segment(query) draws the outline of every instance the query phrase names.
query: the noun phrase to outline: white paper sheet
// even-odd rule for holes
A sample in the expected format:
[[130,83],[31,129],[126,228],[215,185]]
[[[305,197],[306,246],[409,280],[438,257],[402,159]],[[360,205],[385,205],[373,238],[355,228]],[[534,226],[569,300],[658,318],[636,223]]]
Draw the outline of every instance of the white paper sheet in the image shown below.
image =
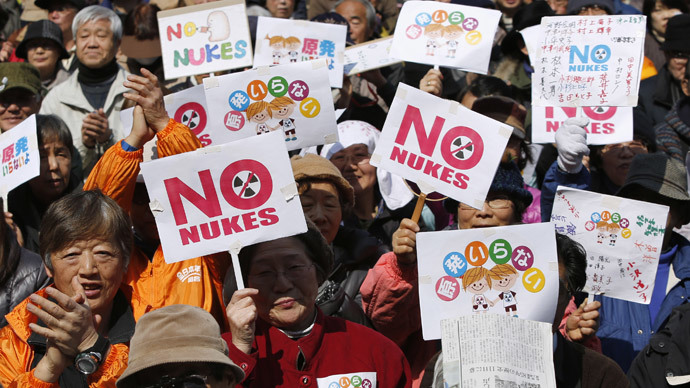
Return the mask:
[[393,40],[393,36],[386,37],[356,45],[346,48],[344,54],[344,64],[346,75],[352,75],[380,68],[402,62],[390,56],[390,50]]
[[555,143],[555,133],[566,119],[578,116],[587,118],[591,122],[584,128],[587,132],[587,144],[599,145],[625,142],[633,140],[633,107],[584,107],[580,108],[570,107],[554,107],[532,106],[532,143]]

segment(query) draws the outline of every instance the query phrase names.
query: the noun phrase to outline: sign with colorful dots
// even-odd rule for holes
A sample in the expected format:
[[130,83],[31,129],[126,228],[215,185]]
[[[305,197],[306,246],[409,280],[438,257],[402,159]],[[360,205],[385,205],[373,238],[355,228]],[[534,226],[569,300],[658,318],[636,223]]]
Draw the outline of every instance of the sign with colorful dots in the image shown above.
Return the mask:
[[333,388],[373,388],[377,387],[377,376],[376,372],[356,372],[337,375],[333,375],[316,379],[318,387]]
[[441,339],[440,320],[465,315],[499,314],[551,323],[554,317],[559,286],[555,236],[552,224],[544,223],[479,229],[418,233],[417,241],[419,292],[424,340]]
[[283,134],[288,149],[292,150],[334,142],[337,138],[337,128],[329,83],[326,61],[321,59],[309,62],[301,62],[271,67],[266,67],[204,79],[205,98],[209,111],[216,113],[208,117],[208,132],[213,143],[224,143],[255,135],[259,135],[275,131]]
[[0,194],[4,200],[4,206],[7,207],[7,195],[9,191],[40,174],[40,158],[36,127],[36,116],[32,115],[10,130],[5,132],[0,135],[0,149],[2,153],[2,157],[0,167]]
[[499,11],[477,7],[457,5],[448,3],[432,3],[421,1],[405,1],[399,16],[390,53],[391,57],[402,60],[461,69],[483,74],[487,74],[493,40],[501,15]]
[[324,59],[328,67],[330,86],[336,88],[342,87],[344,67],[344,54],[347,31],[347,27],[343,25],[266,17],[259,16],[257,21],[256,46],[254,61],[254,67],[287,64]]
[[607,296],[639,303],[649,304],[653,288],[665,230],[668,207],[649,203],[558,186],[551,219],[557,232],[565,234],[582,244],[586,251],[588,260],[586,291],[595,294],[603,294]]

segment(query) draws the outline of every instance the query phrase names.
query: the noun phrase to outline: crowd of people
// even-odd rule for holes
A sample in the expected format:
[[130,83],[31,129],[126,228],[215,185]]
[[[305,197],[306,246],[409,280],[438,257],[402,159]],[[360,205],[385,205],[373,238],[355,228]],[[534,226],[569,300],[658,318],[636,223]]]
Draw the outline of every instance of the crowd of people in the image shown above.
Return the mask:
[[[237,269],[226,252],[166,264],[146,185],[139,175],[145,144],[155,138],[159,159],[203,147],[189,127],[168,117],[163,96],[201,83],[208,74],[165,80],[155,13],[208,1],[199,0],[0,0],[0,132],[10,131],[34,113],[40,154],[40,174],[9,192],[0,234],[0,387],[329,387],[366,386],[391,387],[445,387],[441,343],[422,339],[416,240],[419,231],[457,230],[549,222],[558,185],[669,206],[669,210],[651,303],[639,304],[599,295],[589,301],[581,291],[586,283],[586,250],[571,238],[556,233],[559,288],[553,326],[553,363],[558,387],[684,387],[690,380],[689,304],[690,290],[690,197],[688,190],[690,158],[690,6],[686,0],[449,0],[455,4],[500,10],[501,14],[487,75],[404,62],[344,77],[342,88],[332,89],[334,108],[344,110],[338,119],[338,142],[291,153],[291,165],[309,230],[303,233],[242,248]],[[587,118],[573,117],[560,124],[553,144],[532,144],[531,78],[534,71],[520,30],[538,24],[544,16],[645,14],[647,22],[638,105],[633,109],[633,140],[600,146],[587,145]],[[412,220],[417,198],[404,179],[371,165],[370,160],[400,81],[461,105],[514,128],[481,209],[450,199],[426,202],[418,221]],[[346,25],[348,46],[393,34],[402,0],[246,0],[253,38],[258,15]],[[132,128],[123,128],[119,112],[133,106]],[[237,289],[234,273],[240,273],[246,288]],[[192,281],[181,275],[191,271],[195,274]]]

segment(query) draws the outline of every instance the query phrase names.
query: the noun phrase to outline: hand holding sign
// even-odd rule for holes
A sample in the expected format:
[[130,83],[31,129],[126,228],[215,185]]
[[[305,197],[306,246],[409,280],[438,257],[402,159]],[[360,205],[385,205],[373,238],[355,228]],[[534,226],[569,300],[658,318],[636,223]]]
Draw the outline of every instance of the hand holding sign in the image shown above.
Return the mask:
[[415,263],[417,259],[416,248],[416,234],[419,233],[420,229],[417,223],[407,218],[406,218],[401,221],[399,228],[393,233],[392,240],[393,250],[399,262],[406,264],[411,264]]
[[259,291],[253,288],[244,288],[234,292],[230,300],[226,309],[226,315],[228,319],[233,345],[246,354],[250,354],[255,335],[255,324],[257,317],[257,308],[253,298],[258,295]]
[[558,152],[558,165],[562,170],[572,174],[577,173],[581,170],[583,164],[582,160],[584,155],[589,155],[589,149],[586,142],[587,134],[584,128],[589,121],[584,118],[571,118],[566,121],[560,130],[556,133],[556,145]]

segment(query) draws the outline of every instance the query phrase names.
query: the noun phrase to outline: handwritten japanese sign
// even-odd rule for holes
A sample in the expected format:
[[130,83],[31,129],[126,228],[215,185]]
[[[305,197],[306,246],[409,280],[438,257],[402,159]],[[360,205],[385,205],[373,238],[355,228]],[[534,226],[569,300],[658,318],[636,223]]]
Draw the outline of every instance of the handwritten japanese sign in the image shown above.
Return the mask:
[[426,192],[437,191],[476,208],[482,207],[495,172],[513,128],[465,108],[455,101],[444,100],[404,84],[400,83],[380,137],[371,159],[372,164],[416,183]]
[[[620,143],[633,140],[633,115],[631,107],[583,107],[579,115],[588,118],[591,122],[584,128],[587,132],[587,143],[596,145]],[[532,106],[532,143],[555,143],[555,132],[566,119],[578,116],[577,107],[550,107]]]
[[400,62],[400,60],[390,57],[389,53],[393,37],[389,36],[349,47],[345,49],[344,56],[344,68],[347,75],[352,75],[370,70],[376,69]]
[[163,59],[165,79],[174,79],[179,77],[250,66],[252,62],[251,41],[244,1],[236,0],[221,1],[179,8],[158,12],[159,32]]
[[419,289],[423,335],[425,340],[441,339],[440,320],[457,316],[490,313],[501,314],[549,323],[553,322],[558,292],[558,276],[555,235],[552,224],[544,223],[479,229],[418,233],[417,238]]
[[254,137],[142,163],[141,168],[151,200],[151,207],[156,220],[166,261],[170,263],[219,252],[227,251],[234,245],[245,246],[260,242],[305,232],[307,228],[282,135],[277,132],[260,137]]
[[587,252],[588,264],[585,291],[644,304],[650,304],[669,208],[665,206],[558,186],[551,219],[558,232],[565,234],[582,244]]
[[39,175],[40,171],[40,152],[39,154],[36,126],[36,116],[32,115],[10,130],[5,132],[0,135],[0,149],[2,152],[2,157],[0,167],[0,193],[6,199],[6,194],[14,188],[31,179]]
[[264,17],[258,17],[257,36],[254,67],[272,65],[287,64],[313,60],[321,58],[326,60],[329,72],[330,87],[342,88],[343,68],[343,54],[345,46],[347,27],[342,25]]
[[323,58],[313,61],[296,63],[271,67],[264,67],[239,73],[204,79],[205,94],[209,110],[217,113],[209,117],[209,135],[214,144],[226,142],[275,131],[281,133],[289,150],[298,149],[337,141],[337,128],[331,91],[329,86],[327,65]]
[[407,61],[457,68],[483,74],[487,73],[493,41],[501,13],[496,10],[438,2],[431,3],[426,1],[405,1],[399,16],[390,53],[392,57]]
[[647,17],[640,15],[601,15],[599,16],[569,16],[543,17],[541,24],[543,33],[537,47],[537,62],[533,63],[534,73],[532,80],[532,105],[544,106],[637,106],[637,101]]

